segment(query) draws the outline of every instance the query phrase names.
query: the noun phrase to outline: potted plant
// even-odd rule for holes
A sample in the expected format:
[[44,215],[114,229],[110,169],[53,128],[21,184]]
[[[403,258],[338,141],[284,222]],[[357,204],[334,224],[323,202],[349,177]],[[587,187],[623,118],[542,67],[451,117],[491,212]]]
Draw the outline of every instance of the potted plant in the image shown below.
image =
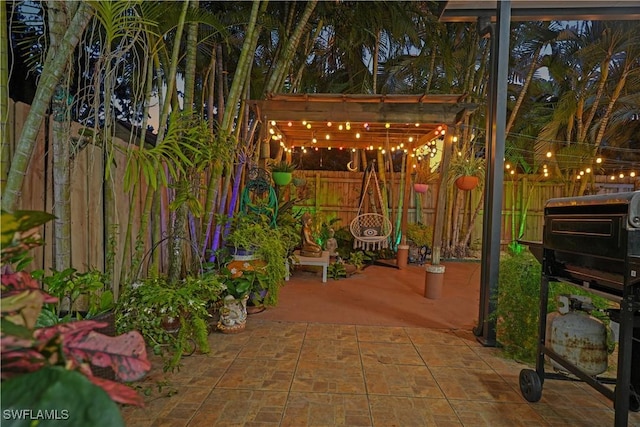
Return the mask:
[[293,172],[297,167],[289,162],[283,161],[272,164],[270,168],[273,180],[276,185],[280,186],[284,186],[289,184],[292,180],[292,176]]
[[36,279],[41,281],[46,287],[47,293],[57,298],[57,304],[47,304],[41,314],[39,321],[43,324],[53,324],[74,319],[91,318],[109,322],[113,325],[113,310],[115,306],[113,293],[109,287],[106,275],[96,269],[92,268],[85,272],[80,273],[74,268],[69,268],[61,271],[51,270],[51,274],[47,275],[43,270],[35,270],[31,275]]
[[466,191],[473,189],[484,181],[485,169],[485,158],[476,155],[472,150],[469,156],[458,155],[453,158],[449,167],[449,179],[454,182],[457,187],[461,190]]
[[171,357],[165,361],[165,371],[177,367],[182,356],[195,350],[194,343],[204,353],[210,352],[207,337],[209,332],[207,322],[209,315],[208,308],[211,302],[221,297],[224,287],[215,273],[205,273],[198,276],[190,275],[174,283],[169,282],[164,276],[151,277],[140,280],[127,287],[119,299],[116,315],[117,331],[139,330],[156,354],[164,355],[163,348],[169,347],[172,351]]
[[418,223],[407,224],[406,235],[409,242],[409,261],[421,264],[425,262],[428,253],[428,249],[432,243],[433,237],[433,227]]
[[235,225],[227,237],[227,246],[231,246],[236,250],[241,247],[252,248],[253,254],[251,258],[236,258],[234,264],[229,264],[229,268],[240,270],[244,262],[250,262],[265,263],[263,283],[268,292],[264,302],[268,306],[277,304],[279,290],[282,285],[287,274],[287,260],[291,243],[289,228],[273,226],[265,215],[256,215],[238,214],[242,218],[238,221],[234,221]]
[[421,162],[415,167],[414,178],[414,182],[413,186],[416,193],[420,193],[422,194],[427,192],[429,185],[437,181],[438,177],[437,173],[431,173],[428,162]]
[[253,282],[252,278],[250,274],[244,274],[244,271],[234,267],[230,268],[224,267],[220,272],[220,280],[223,286],[221,305],[219,312],[219,319],[217,325],[217,329],[223,333],[237,333],[242,331],[246,328],[247,310],[247,303]]

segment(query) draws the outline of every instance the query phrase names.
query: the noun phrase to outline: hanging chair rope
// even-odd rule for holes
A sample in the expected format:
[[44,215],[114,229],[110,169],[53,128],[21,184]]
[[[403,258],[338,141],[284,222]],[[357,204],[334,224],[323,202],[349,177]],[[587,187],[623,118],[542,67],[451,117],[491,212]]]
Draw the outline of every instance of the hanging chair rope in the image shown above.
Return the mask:
[[388,247],[388,239],[392,230],[392,225],[389,219],[384,215],[377,213],[362,213],[363,205],[372,176],[374,183],[373,190],[377,193],[379,205],[384,213],[383,199],[374,167],[375,161],[369,165],[365,171],[364,183],[357,215],[352,221],[350,225],[350,230],[354,238],[354,249],[361,249],[366,251],[383,249]]

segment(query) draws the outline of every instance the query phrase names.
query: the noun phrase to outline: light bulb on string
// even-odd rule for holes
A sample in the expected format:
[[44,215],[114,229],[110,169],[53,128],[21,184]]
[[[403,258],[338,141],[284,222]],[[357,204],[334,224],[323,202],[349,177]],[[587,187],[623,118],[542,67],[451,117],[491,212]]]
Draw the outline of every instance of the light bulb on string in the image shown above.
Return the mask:
[[602,159],[603,158],[600,157],[596,158],[596,162],[597,164],[601,164],[602,163]]
[[631,171],[629,174],[629,176],[633,178],[634,177],[636,176],[636,172],[635,171]]
[[549,150],[546,154],[547,159],[548,158],[551,158],[553,155],[554,154],[550,151]]

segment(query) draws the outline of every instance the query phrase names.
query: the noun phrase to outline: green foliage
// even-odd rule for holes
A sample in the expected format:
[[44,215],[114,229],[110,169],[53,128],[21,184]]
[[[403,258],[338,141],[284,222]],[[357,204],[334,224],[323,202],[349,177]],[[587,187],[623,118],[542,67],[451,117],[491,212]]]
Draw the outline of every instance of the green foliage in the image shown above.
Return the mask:
[[260,283],[265,283],[268,294],[264,304],[272,306],[277,304],[280,289],[283,284],[287,273],[286,260],[293,243],[291,229],[287,228],[289,234],[284,235],[278,227],[271,227],[268,219],[265,215],[253,216],[238,214],[234,219],[231,231],[227,237],[227,243],[237,248],[252,248],[259,259],[263,260],[266,264],[264,280]]
[[[173,284],[163,277],[151,277],[137,282],[126,288],[119,300],[116,314],[116,326],[118,331],[138,330],[157,354],[162,354],[163,347],[170,346],[174,356],[165,362],[165,369],[174,369],[178,364],[182,350],[188,346],[186,340],[192,338],[196,339],[201,351],[205,353],[209,351],[208,341],[199,339],[208,334],[206,320],[209,316],[208,309],[211,303],[220,299],[224,286],[215,273],[205,273],[198,277],[189,276]],[[175,333],[163,325],[170,322],[180,319],[180,329]]]
[[[86,272],[80,273],[74,268],[69,268],[62,271],[52,270],[49,276],[42,270],[37,270],[32,273],[33,277],[44,282],[47,292],[58,299],[58,303],[54,305],[48,305],[47,310],[53,312],[58,316],[64,316],[66,321],[71,320],[74,310],[78,316],[78,311],[85,312],[88,319],[113,309],[115,305],[113,293],[109,288],[106,277],[103,273],[95,269],[91,269]],[[81,307],[78,303],[84,298],[86,304]]]
[[2,249],[2,255],[1,259],[2,265],[13,265],[15,271],[23,270],[32,260],[28,253],[29,249],[40,246],[42,242],[38,227],[55,218],[54,216],[46,212],[36,211],[16,211],[12,213],[2,211],[0,221],[1,225],[0,246]]
[[449,182],[451,183],[461,176],[475,176],[479,178],[481,183],[484,181],[485,169],[485,160],[483,157],[477,156],[475,152],[471,151],[468,155],[454,155],[448,168],[449,176]]
[[348,260],[351,265],[355,266],[357,270],[361,270],[366,264],[366,261],[372,260],[372,257],[368,255],[365,251],[354,251],[350,253]]
[[[500,271],[498,287],[498,300],[496,312],[494,313],[497,324],[497,337],[507,355],[517,360],[534,364],[537,352],[538,338],[541,265],[529,251],[520,253],[504,255],[500,262]],[[588,295],[596,308],[608,308],[608,302],[603,298],[595,296],[571,285],[562,283],[550,283],[547,309],[549,313],[556,310],[556,297],[561,294]]]
[[327,272],[328,276],[334,279],[335,280],[339,280],[340,278],[347,277],[347,274],[346,269],[343,262],[339,261],[335,261],[337,262],[332,263],[328,266],[328,270]]
[[431,246],[433,238],[433,226],[424,225],[420,223],[411,223],[407,224],[406,237],[413,242],[416,246]]
[[[117,404],[111,400],[104,390],[91,382],[88,378],[78,372],[65,369],[59,366],[45,368],[4,381],[1,390],[1,408],[4,415],[8,411],[22,411],[26,409],[31,409],[35,417],[39,411],[50,411],[58,416],[58,420],[43,420],[36,425],[43,426],[76,425],[81,426],[110,427],[125,426]],[[33,425],[29,419],[15,417],[11,420],[4,419],[2,425],[7,426],[28,426]]]
[[271,172],[282,172],[291,173],[296,170],[296,165],[293,164],[285,161],[279,161],[281,162],[271,163],[270,168]]

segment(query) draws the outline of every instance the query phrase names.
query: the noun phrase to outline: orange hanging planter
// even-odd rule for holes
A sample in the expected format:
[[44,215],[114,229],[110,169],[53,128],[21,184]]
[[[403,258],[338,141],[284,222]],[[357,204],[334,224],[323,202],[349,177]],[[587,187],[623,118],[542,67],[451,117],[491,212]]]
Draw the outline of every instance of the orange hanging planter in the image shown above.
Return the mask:
[[474,189],[479,183],[479,178],[475,176],[461,176],[455,180],[455,184],[457,188],[464,191],[468,191]]

